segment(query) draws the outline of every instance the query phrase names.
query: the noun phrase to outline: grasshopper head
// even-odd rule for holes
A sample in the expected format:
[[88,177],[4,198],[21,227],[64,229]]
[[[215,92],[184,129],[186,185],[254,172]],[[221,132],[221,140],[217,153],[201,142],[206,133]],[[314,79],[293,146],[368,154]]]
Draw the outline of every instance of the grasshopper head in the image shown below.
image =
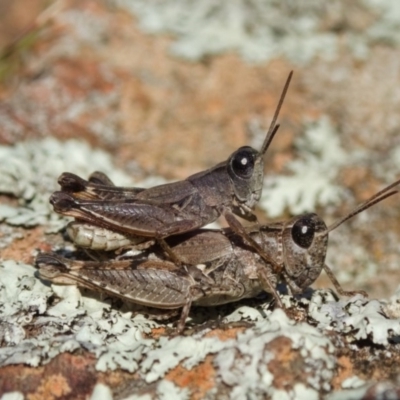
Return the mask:
[[[329,233],[351,218],[387,198],[399,192],[400,178],[357,206],[343,217],[327,227],[323,220],[317,215],[313,213],[294,218],[286,224],[282,230],[282,252],[284,269],[287,276],[298,289],[304,289],[315,281],[324,267]],[[339,292],[340,286],[332,275],[328,273],[329,268],[325,270]],[[354,292],[342,292],[345,293],[356,293]]]
[[292,219],[284,228],[282,239],[284,269],[289,278],[301,289],[305,289],[315,281],[319,275],[324,265],[328,241],[327,227],[323,220],[316,214],[310,213]]
[[237,200],[240,204],[245,204],[248,208],[253,208],[260,198],[262,189],[263,179],[263,170],[264,166],[263,159],[263,155],[251,147],[245,146],[240,148],[229,157],[228,162],[228,172],[231,180],[234,193]]

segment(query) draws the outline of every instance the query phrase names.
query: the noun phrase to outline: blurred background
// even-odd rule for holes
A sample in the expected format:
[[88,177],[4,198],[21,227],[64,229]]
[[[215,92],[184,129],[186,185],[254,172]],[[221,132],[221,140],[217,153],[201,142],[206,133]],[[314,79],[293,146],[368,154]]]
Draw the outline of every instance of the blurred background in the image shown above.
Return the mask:
[[[85,175],[96,169],[109,173],[118,184],[152,184],[181,179],[226,159],[234,150],[243,145],[260,146],[289,72],[294,69],[294,76],[279,119],[281,127],[265,158],[265,187],[257,214],[262,223],[310,211],[318,212],[329,224],[400,176],[400,4],[393,0],[335,0],[328,2],[305,0],[295,2],[268,0],[114,0],[92,1],[0,0],[0,212],[0,257],[32,262],[33,249],[48,249],[52,243],[63,240],[58,232],[65,222],[54,215],[48,204],[49,194],[57,188],[56,177],[65,170]],[[346,289],[366,289],[372,297],[393,294],[400,282],[399,219],[400,215],[399,198],[395,196],[342,226],[331,234],[328,262]],[[315,287],[326,287],[330,282],[322,275]]]

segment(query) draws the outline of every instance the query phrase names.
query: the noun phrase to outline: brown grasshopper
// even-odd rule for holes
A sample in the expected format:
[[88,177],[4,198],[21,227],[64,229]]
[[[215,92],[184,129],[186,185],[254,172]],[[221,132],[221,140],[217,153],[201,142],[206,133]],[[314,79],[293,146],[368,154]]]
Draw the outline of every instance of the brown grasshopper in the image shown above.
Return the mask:
[[185,264],[178,266],[166,260],[161,248],[157,245],[129,259],[100,262],[86,261],[72,261],[53,254],[39,254],[36,260],[40,278],[59,284],[73,284],[117,296],[137,304],[159,309],[174,310],[182,308],[181,316],[178,325],[178,333],[183,330],[191,305],[202,306],[214,306],[256,296],[263,291],[272,293],[278,305],[284,307],[276,289],[277,282],[285,282],[292,294],[299,294],[316,280],[323,268],[340,295],[349,296],[359,293],[368,296],[364,291],[344,291],[325,261],[329,233],[354,216],[399,191],[395,186],[399,185],[399,179],[356,207],[345,216],[328,227],[317,214],[311,213],[295,217],[287,221],[270,224],[252,229],[247,229],[248,233],[266,253],[271,262],[266,262],[244,241],[242,236],[228,228],[220,231],[203,229],[166,239],[169,245]]
[[[207,170],[193,175],[184,180],[147,189],[135,188],[120,188],[110,185],[108,178],[103,175],[95,175],[89,183],[72,174],[64,173],[59,179],[62,191],[54,192],[50,199],[55,211],[64,215],[75,217],[78,221],[69,228],[72,237],[76,236],[79,225],[82,221],[86,224],[84,230],[94,226],[102,228],[105,232],[114,231],[117,238],[107,250],[119,245],[121,237],[137,243],[147,238],[156,239],[174,262],[179,263],[179,259],[164,239],[171,236],[195,230],[216,220],[219,216],[223,215],[231,228],[246,239],[260,254],[267,261],[267,257],[257,243],[249,236],[244,228],[236,218],[235,214],[250,221],[255,221],[256,217],[252,212],[261,195],[264,169],[263,157],[279,127],[276,122],[292,76],[291,71],[286,82],[272,121],[260,152],[248,146],[241,147],[226,160]],[[92,240],[83,243],[88,247],[92,247]]]
[[[70,238],[77,246],[92,250],[110,251],[117,250],[121,251],[125,248],[132,248],[143,249],[152,245],[154,242],[143,236],[121,233],[110,229],[79,221],[69,222],[66,228],[67,233]],[[72,173],[64,173],[59,177],[58,182],[64,192],[74,193],[74,196],[80,199],[95,200],[115,200],[122,201],[126,199],[132,199],[139,193],[146,189],[135,187],[117,187],[106,174],[97,171],[92,173],[87,181]]]

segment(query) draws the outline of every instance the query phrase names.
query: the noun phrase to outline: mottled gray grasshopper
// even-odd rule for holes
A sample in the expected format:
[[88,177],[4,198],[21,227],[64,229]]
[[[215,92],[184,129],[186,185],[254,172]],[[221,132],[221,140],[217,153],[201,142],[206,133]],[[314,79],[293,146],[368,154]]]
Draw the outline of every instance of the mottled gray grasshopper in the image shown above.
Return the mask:
[[[292,76],[292,71],[288,77],[272,121],[261,149],[258,151],[249,146],[241,147],[226,160],[207,170],[191,176],[184,180],[147,189],[135,188],[119,188],[107,184],[107,178],[103,175],[97,175],[88,183],[75,175],[64,173],[59,180],[62,190],[54,193],[50,199],[55,211],[64,215],[75,217],[79,221],[70,227],[73,237],[82,221],[86,224],[84,229],[94,226],[102,228],[106,232],[113,231],[118,239],[105,249],[110,250],[115,246],[120,246],[120,237],[128,236],[128,240],[141,241],[145,238],[156,239],[176,264],[180,261],[164,239],[171,236],[195,230],[216,220],[219,216],[223,215],[231,228],[246,239],[260,254],[267,261],[267,257],[257,243],[249,236],[244,228],[236,218],[235,214],[250,221],[257,220],[252,212],[261,195],[264,174],[263,157],[279,126],[276,122]],[[82,243],[88,247],[92,247],[92,241]]]
[[328,275],[340,295],[350,296],[359,293],[368,296],[364,291],[344,291],[331,270],[325,263],[328,240],[328,234],[350,218],[399,191],[395,186],[399,185],[399,180],[379,192],[328,227],[318,215],[313,213],[295,217],[287,221],[270,224],[252,229],[247,229],[248,234],[263,248],[271,262],[266,262],[236,233],[229,228],[221,231],[203,229],[181,235],[168,238],[168,244],[185,264],[178,266],[166,260],[161,248],[157,245],[129,259],[100,262],[74,261],[62,258],[54,254],[39,254],[36,261],[40,278],[60,284],[73,284],[113,295],[138,304],[159,309],[174,310],[182,308],[181,316],[178,325],[179,333],[183,330],[191,305],[206,306],[213,306],[237,301],[241,299],[253,297],[264,291],[272,293],[278,305],[284,307],[276,289],[277,282],[285,282],[292,294],[300,293],[315,281],[323,269]]

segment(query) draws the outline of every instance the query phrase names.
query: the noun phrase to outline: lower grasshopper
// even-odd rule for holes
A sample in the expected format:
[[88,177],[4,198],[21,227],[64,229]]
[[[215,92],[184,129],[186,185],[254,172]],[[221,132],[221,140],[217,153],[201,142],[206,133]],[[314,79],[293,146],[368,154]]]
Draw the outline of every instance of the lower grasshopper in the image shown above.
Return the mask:
[[313,213],[302,215],[283,222],[274,223],[248,230],[248,234],[263,248],[271,262],[267,263],[252,248],[248,246],[241,236],[229,229],[218,231],[204,229],[178,236],[168,238],[169,245],[185,264],[178,266],[166,260],[160,247],[156,245],[130,259],[114,260],[102,262],[94,261],[72,261],[53,254],[39,254],[36,260],[40,278],[59,284],[73,284],[117,296],[134,303],[160,309],[174,310],[182,308],[177,330],[182,333],[191,305],[213,306],[237,301],[241,299],[253,297],[264,291],[272,293],[278,305],[284,307],[276,289],[277,282],[285,282],[292,294],[300,293],[317,279],[323,268],[340,295],[349,296],[359,293],[368,296],[364,291],[344,291],[325,261],[328,242],[328,234],[350,218],[399,191],[395,186],[399,185],[399,180],[385,188],[352,210],[345,216],[328,227],[318,215]]
[[[198,229],[214,221],[220,216],[224,216],[229,226],[239,234],[268,262],[268,258],[261,248],[248,234],[235,215],[254,222],[256,218],[252,212],[261,195],[264,174],[263,157],[279,127],[276,122],[292,76],[290,72],[270,126],[260,151],[248,146],[241,147],[226,160],[209,169],[190,176],[184,180],[147,189],[135,188],[119,188],[109,185],[104,175],[98,175],[87,185],[80,178],[68,173],[63,173],[59,179],[62,191],[54,192],[50,199],[55,211],[61,214],[74,217],[90,226],[100,227],[124,237],[147,238],[151,241],[157,240],[173,261],[177,264],[181,261],[168,245],[166,238]],[[86,245],[91,247],[90,240]],[[114,242],[119,244],[119,239]]]

